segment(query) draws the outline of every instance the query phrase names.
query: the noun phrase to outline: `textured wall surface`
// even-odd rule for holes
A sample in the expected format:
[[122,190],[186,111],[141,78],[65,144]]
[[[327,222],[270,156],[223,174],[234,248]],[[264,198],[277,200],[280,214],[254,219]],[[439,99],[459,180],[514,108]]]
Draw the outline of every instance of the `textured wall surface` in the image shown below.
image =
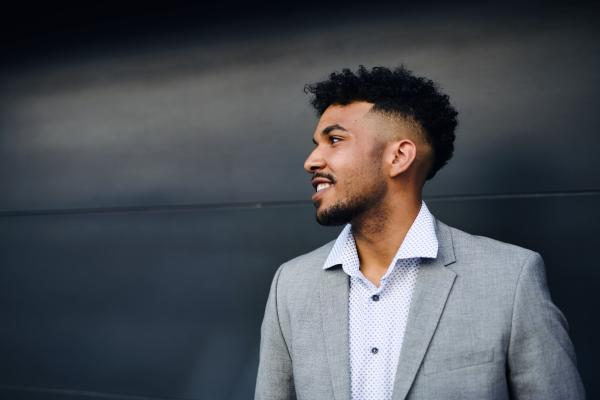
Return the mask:
[[319,227],[314,220],[309,176],[301,166],[313,147],[311,140],[317,121],[302,87],[344,67],[404,64],[417,74],[440,82],[461,114],[455,157],[425,188],[426,201],[435,216],[454,227],[539,251],[545,259],[551,294],[568,319],[589,399],[600,397],[597,307],[600,303],[600,269],[595,250],[600,222],[600,112],[600,41],[599,14],[596,6],[554,3],[552,7],[469,5],[408,8],[399,3],[365,10],[354,8],[279,14],[258,13],[198,23],[181,11],[181,24],[160,25],[161,15],[142,20],[139,30],[128,28],[128,19],[78,27],[15,45],[0,58],[0,322],[0,398],[27,399],[117,398],[252,399],[257,367],[259,331],[272,274],[281,263],[334,239],[341,229]]

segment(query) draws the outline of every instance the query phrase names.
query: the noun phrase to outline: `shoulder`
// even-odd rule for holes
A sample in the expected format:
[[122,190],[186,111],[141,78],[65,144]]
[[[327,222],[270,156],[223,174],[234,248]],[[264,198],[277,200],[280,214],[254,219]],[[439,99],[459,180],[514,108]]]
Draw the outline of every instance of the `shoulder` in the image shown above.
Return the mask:
[[490,238],[481,236],[473,235],[452,227],[450,227],[438,221],[437,223],[441,230],[445,230],[451,238],[455,258],[457,266],[467,266],[481,268],[489,271],[496,270],[501,270],[504,274],[512,272],[518,275],[525,264],[531,261],[541,262],[541,258],[539,254],[531,250]]
[[295,258],[281,265],[277,271],[273,280],[272,290],[272,294],[276,299],[282,321],[288,321],[290,315],[296,315],[298,312],[303,313],[309,313],[318,308],[318,290],[324,273],[323,266],[333,246],[335,241],[333,241],[311,252]]
[[533,251],[511,244],[490,238],[471,234],[449,226],[439,221],[438,224],[449,231],[457,260],[460,258],[471,258],[498,259],[507,262],[522,262],[533,255],[538,254]]
[[323,272],[323,266],[336,241],[334,240],[324,245],[319,248],[290,260],[281,265],[276,276],[280,285],[292,285],[300,281],[313,279]]

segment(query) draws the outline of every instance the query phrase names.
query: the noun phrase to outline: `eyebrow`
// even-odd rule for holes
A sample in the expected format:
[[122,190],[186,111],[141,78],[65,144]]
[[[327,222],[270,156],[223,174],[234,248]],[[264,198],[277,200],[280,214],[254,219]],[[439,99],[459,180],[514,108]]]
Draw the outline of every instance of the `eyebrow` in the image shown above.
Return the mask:
[[338,124],[337,124],[326,127],[327,128],[323,129],[322,134],[324,135],[328,135],[331,131],[336,130],[348,131],[346,129]]
[[[331,125],[323,129],[321,134],[324,135],[329,135],[332,131],[336,130],[347,131],[346,129],[338,124],[333,124],[335,125]],[[317,144],[313,137],[313,140],[312,140],[314,144]]]

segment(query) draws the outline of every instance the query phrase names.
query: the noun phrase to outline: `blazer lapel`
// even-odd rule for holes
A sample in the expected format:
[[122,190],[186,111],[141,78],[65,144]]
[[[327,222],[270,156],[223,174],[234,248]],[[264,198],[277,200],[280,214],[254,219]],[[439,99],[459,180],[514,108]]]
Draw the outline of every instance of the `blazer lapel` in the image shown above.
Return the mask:
[[349,349],[349,319],[348,312],[349,290],[349,277],[343,270],[340,265],[335,265],[323,271],[320,287],[320,303],[327,359],[332,382],[335,400],[346,400],[350,398],[350,372]]
[[455,261],[450,228],[436,220],[436,231],[439,245],[437,258],[433,259],[426,258],[422,259],[411,304],[394,384],[393,395],[394,400],[405,399],[415,378],[437,326],[457,274],[445,267]]

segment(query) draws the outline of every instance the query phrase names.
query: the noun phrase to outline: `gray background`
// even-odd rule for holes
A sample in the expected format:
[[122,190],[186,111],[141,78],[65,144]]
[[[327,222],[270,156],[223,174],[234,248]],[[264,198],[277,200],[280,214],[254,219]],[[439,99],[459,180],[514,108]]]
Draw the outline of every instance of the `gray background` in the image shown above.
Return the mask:
[[[317,226],[310,198],[313,191],[302,165],[313,147],[311,140],[317,121],[302,87],[344,67],[404,64],[417,74],[440,82],[461,114],[454,159],[425,188],[426,202],[435,216],[454,227],[539,251],[545,259],[552,296],[569,321],[588,398],[600,398],[598,324],[600,271],[596,254],[600,216],[599,98],[600,36],[598,5],[583,2],[519,3],[350,3],[329,6],[311,2],[285,8],[265,1],[249,5],[227,3],[209,8],[190,3],[142,8],[130,1],[120,14],[115,7],[102,10],[75,9],[70,5],[24,13],[5,33],[0,64],[0,398],[29,399],[119,398],[252,399],[257,369],[259,330],[271,278],[279,264],[335,238],[341,229]],[[22,27],[29,16],[38,28]]]

